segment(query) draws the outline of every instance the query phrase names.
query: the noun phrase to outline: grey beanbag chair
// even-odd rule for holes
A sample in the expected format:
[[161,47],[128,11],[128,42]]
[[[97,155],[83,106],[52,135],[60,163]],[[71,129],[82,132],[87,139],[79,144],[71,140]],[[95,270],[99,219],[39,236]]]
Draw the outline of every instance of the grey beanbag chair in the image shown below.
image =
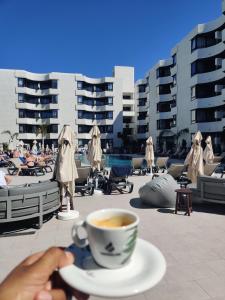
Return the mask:
[[142,201],[146,204],[153,206],[166,208],[169,207],[175,207],[176,198],[176,194],[175,190],[180,188],[176,181],[171,175],[167,174],[165,174],[165,175],[154,178],[154,179],[147,183],[139,189],[139,195]]

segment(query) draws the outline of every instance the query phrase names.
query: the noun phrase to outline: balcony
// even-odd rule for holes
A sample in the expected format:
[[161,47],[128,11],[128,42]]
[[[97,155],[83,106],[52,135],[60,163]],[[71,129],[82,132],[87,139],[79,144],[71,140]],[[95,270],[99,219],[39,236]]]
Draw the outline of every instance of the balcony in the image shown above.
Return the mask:
[[134,117],[135,116],[135,112],[133,111],[123,111],[123,117]]
[[15,105],[16,109],[21,109],[38,110],[44,110],[59,109],[59,104],[38,104],[22,103],[16,103]]
[[88,98],[98,98],[113,97],[114,94],[113,91],[109,91],[97,92],[92,92],[84,90],[75,90],[75,95],[78,96],[84,96]]
[[165,77],[161,77],[157,78],[156,85],[167,84],[169,84],[173,82],[173,78],[171,76],[167,76]]
[[123,105],[135,105],[135,100],[133,99],[123,99],[122,102]]
[[87,125],[91,126],[96,125],[113,125],[113,122],[115,122],[111,119],[96,120],[90,119],[75,119],[75,124],[78,125]]
[[207,57],[217,56],[222,52],[225,50],[225,44],[222,42],[221,42],[217,44],[207,48],[203,48],[197,49],[193,52],[192,53],[192,61],[194,61],[198,59],[209,58]]
[[221,95],[213,96],[215,97],[205,98],[197,98],[193,101],[191,101],[191,109],[204,108],[210,108],[224,105],[225,95],[225,89],[223,89]]
[[159,101],[165,102],[166,101],[172,101],[173,99],[172,94],[171,96],[171,92],[170,94],[158,95]]
[[[88,133],[79,133],[78,131],[77,138],[80,139],[86,139],[90,140],[91,139],[91,135]],[[113,138],[113,133],[101,133],[101,139],[112,138]]]
[[[41,135],[37,135],[34,133],[19,133],[18,138],[20,140],[29,140],[42,139],[42,136]],[[45,139],[58,139],[58,133],[48,133],[45,135]]]
[[158,115],[159,119],[171,119],[172,118],[172,114],[170,110],[169,112],[159,112]]
[[145,104],[145,106],[138,106],[138,112],[148,112],[148,108]]
[[137,120],[137,124],[140,125],[147,125],[149,122],[148,118],[140,120]]
[[225,118],[224,118],[220,121],[210,122],[206,122],[196,123],[191,125],[191,131],[193,132],[197,132],[195,131],[199,130],[203,132],[221,132],[223,131],[223,127],[225,126]]
[[55,124],[59,124],[59,120],[56,118],[48,118],[42,119],[38,118],[40,119],[32,118],[17,118],[16,121],[17,124],[21,124],[38,125],[44,125]]
[[58,90],[56,89],[51,89],[53,88],[41,90],[39,89],[35,89],[37,90],[33,89],[24,87],[16,87],[16,92],[17,94],[20,93],[28,94],[34,96],[41,96],[54,95],[58,94]]
[[210,72],[199,74],[194,75],[191,79],[191,86],[197,85],[198,84],[202,84],[219,80],[223,79],[225,75],[224,72],[225,64],[223,60],[222,68],[220,68],[216,70]]
[[96,106],[92,106],[84,104],[76,104],[75,106],[76,110],[90,111],[90,110],[94,112],[99,112],[112,111],[112,107],[113,107],[112,105],[108,105]]
[[128,123],[123,123],[123,128],[130,128],[135,129],[136,127],[136,123],[132,122]]

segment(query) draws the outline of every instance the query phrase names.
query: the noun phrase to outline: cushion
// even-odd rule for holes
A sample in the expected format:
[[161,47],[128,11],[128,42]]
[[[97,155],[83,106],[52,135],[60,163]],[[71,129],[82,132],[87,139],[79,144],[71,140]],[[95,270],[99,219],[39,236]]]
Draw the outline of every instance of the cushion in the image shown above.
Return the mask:
[[176,198],[176,194],[175,190],[180,188],[179,184],[177,184],[176,180],[170,175],[169,174],[165,174],[164,176],[157,177],[152,180],[139,189],[139,195],[143,202],[146,204],[153,206],[166,208],[167,207],[175,207]]

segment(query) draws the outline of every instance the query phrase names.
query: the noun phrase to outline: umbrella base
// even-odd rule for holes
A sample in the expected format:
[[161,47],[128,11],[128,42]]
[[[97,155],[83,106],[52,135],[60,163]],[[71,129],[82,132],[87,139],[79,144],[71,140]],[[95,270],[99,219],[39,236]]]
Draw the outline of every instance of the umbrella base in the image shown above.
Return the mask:
[[97,195],[103,195],[103,191],[99,189],[94,189],[94,194]]
[[58,217],[59,220],[67,221],[68,220],[75,219],[79,217],[79,212],[74,210],[69,210],[71,211],[66,212],[68,211],[63,212],[59,212],[57,217]]

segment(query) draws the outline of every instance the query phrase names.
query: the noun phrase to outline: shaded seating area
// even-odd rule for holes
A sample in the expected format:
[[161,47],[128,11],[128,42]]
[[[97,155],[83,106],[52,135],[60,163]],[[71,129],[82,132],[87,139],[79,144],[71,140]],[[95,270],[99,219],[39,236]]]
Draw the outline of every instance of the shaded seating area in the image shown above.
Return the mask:
[[26,220],[31,219],[37,219],[37,224],[38,228],[41,228],[43,221],[43,217],[47,214],[57,211],[60,205],[59,189],[57,181],[45,181],[38,183],[33,183],[28,185],[18,186],[13,186],[6,188],[0,189],[0,224]]
[[105,191],[106,194],[110,194],[115,191],[118,191],[120,194],[125,193],[132,193],[133,189],[133,185],[134,186],[132,182],[128,181],[128,177],[131,173],[132,169],[130,166],[112,166],[109,176],[109,178],[107,178],[105,177],[106,182]]

